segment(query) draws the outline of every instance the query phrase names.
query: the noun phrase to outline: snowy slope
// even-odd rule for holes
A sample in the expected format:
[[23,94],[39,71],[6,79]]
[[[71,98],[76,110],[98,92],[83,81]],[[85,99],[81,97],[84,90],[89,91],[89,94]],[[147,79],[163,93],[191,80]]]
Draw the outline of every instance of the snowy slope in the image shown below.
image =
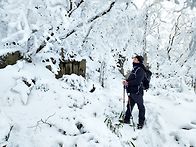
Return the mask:
[[[55,80],[52,74],[46,69],[41,66],[30,65],[26,65],[19,71],[17,65],[13,67],[6,67],[1,73],[1,77],[5,77],[2,81],[6,84],[1,86],[1,137],[1,144],[7,144],[7,146],[58,146],[58,144],[63,144],[63,146],[73,146],[76,144],[83,146],[88,146],[95,145],[102,146],[108,144],[120,144],[120,143],[116,136],[111,133],[104,123],[105,113],[111,113],[111,108],[107,106],[110,103],[113,96],[101,90],[102,88],[95,84],[97,90],[92,94],[88,92],[92,86],[91,82],[87,82],[81,77],[75,75],[63,77],[61,80]],[[29,87],[23,83],[23,79],[29,82],[34,79],[36,83]],[[7,135],[11,126],[13,126],[8,143],[5,142],[5,135]],[[115,101],[118,101],[117,97]]]
[[[195,104],[196,102],[194,94],[188,91],[180,94],[176,93],[167,94],[160,90],[163,94],[156,96],[156,93],[153,93],[153,89],[145,93],[146,116],[147,122],[142,131],[138,130],[134,131],[132,127],[128,125],[120,126],[115,125],[123,108],[122,95],[121,77],[119,76],[110,81],[110,87],[104,89],[92,81],[87,81],[83,78],[75,75],[65,76],[58,80],[54,79],[54,75],[42,65],[35,65],[27,63],[21,63],[23,67],[17,65],[5,67],[0,73],[2,83],[0,89],[1,96],[0,111],[1,120],[0,125],[0,140],[1,146],[6,145],[10,147],[21,146],[53,147],[62,146],[68,147],[77,146],[101,146],[99,147],[108,146],[115,147],[132,146],[131,142],[136,146],[156,147],[158,146],[162,147],[169,146],[173,147],[186,146],[196,146],[195,138],[196,132],[196,119],[195,115],[196,109]],[[134,122],[137,123],[137,119],[138,111],[136,106],[133,112]],[[92,84],[95,84],[96,90],[92,93],[88,92],[92,88]],[[107,117],[111,119],[111,124],[103,123]],[[29,87],[22,81],[26,81],[32,85]],[[5,137],[11,132],[7,142]],[[115,127],[115,131],[110,129],[112,125]],[[13,127],[10,132],[11,125]]]

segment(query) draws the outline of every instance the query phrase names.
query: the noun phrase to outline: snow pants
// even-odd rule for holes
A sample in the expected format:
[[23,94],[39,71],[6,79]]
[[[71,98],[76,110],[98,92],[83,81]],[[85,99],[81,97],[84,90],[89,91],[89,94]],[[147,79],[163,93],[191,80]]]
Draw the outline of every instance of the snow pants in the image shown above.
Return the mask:
[[139,116],[138,116],[139,118],[138,123],[142,125],[144,124],[145,118],[145,108],[143,100],[143,94],[129,94],[128,98],[129,98],[127,105],[127,108],[125,116],[125,120],[130,120],[130,118],[132,114],[131,114],[133,109],[135,105],[136,103],[139,110]]

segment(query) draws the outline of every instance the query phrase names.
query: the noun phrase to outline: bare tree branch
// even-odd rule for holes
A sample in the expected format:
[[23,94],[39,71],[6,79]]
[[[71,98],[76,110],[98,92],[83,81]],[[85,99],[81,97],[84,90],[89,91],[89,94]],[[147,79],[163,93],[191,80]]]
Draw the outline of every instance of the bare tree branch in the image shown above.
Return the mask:
[[38,123],[34,126],[28,128],[34,128],[35,126],[36,129],[35,130],[38,128],[36,127],[40,127],[40,124],[45,124],[49,126],[49,127],[53,127],[59,132],[64,135],[67,135],[65,130],[62,129],[57,127],[56,125],[48,122],[49,119],[55,115],[55,113],[49,116],[44,120],[42,119],[36,122]]
[[40,123],[49,125],[51,127],[55,125],[53,124],[51,124],[47,122],[49,118],[53,117],[55,114],[55,113],[51,115],[46,118],[45,121],[42,119],[36,122],[38,123],[34,126],[28,128],[34,128],[35,126],[36,130],[35,128],[36,131],[38,129],[36,128],[41,126],[39,126],[40,124]]
[[90,28],[89,28],[87,33],[82,42],[83,42],[82,45],[83,46],[91,31],[93,27],[91,25]]
[[5,136],[5,141],[8,141],[12,130],[13,128],[13,124],[10,128],[9,133],[8,131],[8,135]]
[[173,36],[172,33],[170,34],[169,39],[169,44],[167,48],[168,59],[170,60],[171,56],[170,58],[170,52],[172,49],[172,48],[174,41],[175,37],[176,38],[178,31],[179,30],[180,30],[178,26],[179,24],[179,19],[181,16],[181,14],[180,14],[177,19],[176,23],[175,23],[173,28],[172,29],[174,28],[174,32]]

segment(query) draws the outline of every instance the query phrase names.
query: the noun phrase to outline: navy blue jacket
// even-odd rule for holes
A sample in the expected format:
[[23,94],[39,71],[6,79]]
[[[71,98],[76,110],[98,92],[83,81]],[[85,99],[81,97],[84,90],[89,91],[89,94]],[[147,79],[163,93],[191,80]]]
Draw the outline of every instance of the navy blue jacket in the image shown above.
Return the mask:
[[128,83],[127,89],[127,93],[139,94],[143,94],[143,88],[142,81],[144,78],[145,72],[145,68],[143,64],[139,63],[133,63],[133,69],[130,74],[127,80],[126,80]]

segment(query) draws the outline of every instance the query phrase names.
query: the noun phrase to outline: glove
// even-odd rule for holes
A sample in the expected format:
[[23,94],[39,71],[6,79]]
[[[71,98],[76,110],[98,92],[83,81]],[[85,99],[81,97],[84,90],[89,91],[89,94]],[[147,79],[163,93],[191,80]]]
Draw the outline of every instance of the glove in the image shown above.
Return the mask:
[[128,82],[125,80],[122,82],[124,86],[128,86]]

